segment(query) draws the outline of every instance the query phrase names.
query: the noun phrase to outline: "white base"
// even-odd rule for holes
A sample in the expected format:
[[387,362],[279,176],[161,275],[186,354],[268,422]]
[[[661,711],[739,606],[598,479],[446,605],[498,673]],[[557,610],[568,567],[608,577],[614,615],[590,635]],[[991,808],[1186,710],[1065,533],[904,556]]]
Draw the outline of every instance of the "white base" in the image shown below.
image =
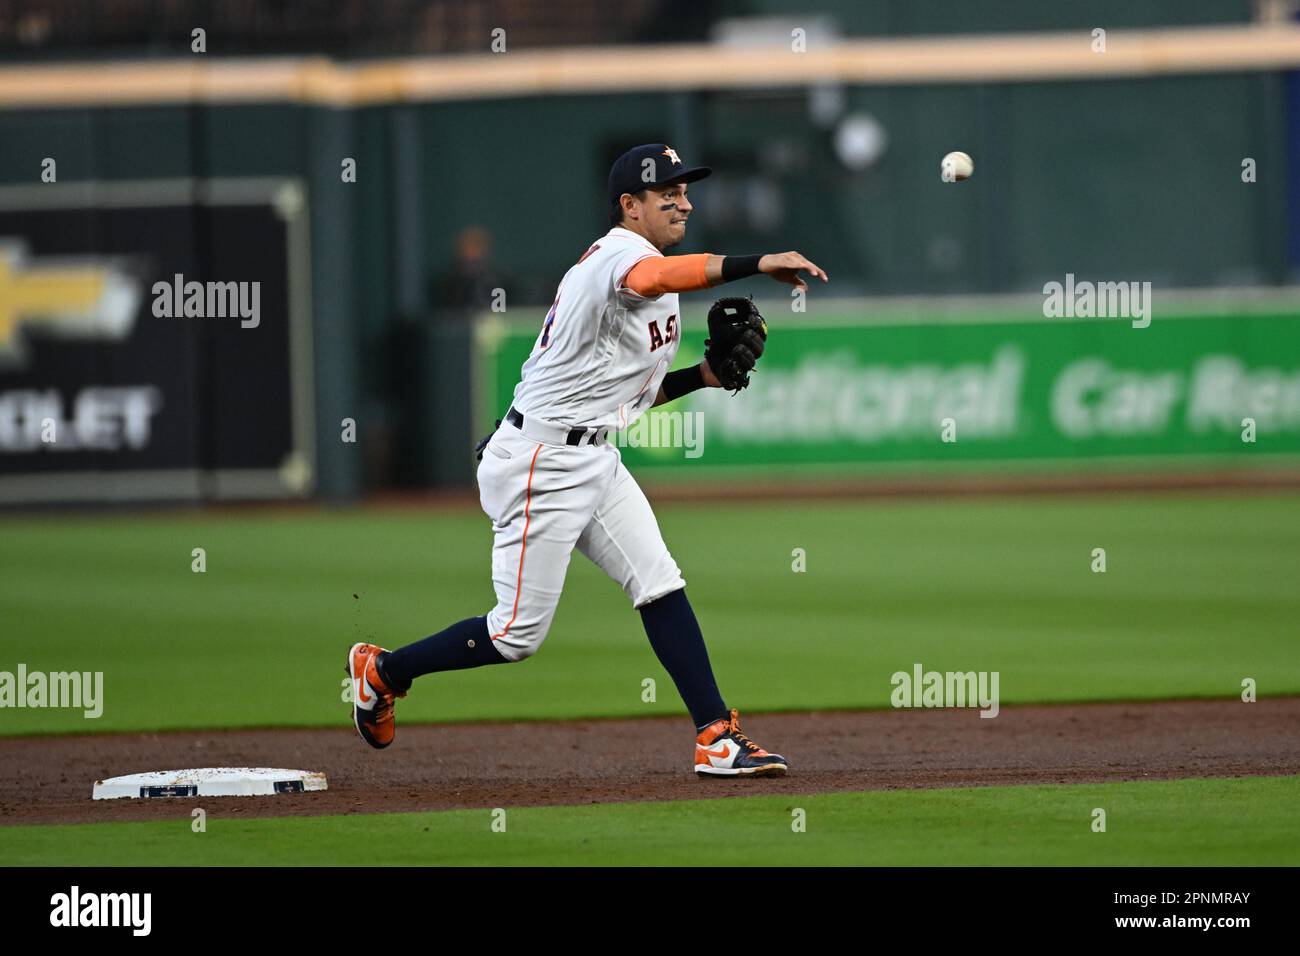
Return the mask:
[[300,769],[246,768],[204,768],[138,773],[96,781],[93,788],[92,799],[142,798],[178,796],[185,797],[273,795],[286,792],[320,791],[328,789],[324,773]]

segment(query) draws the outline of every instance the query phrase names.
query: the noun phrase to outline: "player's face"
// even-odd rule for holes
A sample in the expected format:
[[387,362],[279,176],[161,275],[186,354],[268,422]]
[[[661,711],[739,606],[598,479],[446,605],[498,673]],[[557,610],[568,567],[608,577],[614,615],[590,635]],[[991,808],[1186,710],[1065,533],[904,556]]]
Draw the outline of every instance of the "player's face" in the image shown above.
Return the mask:
[[647,189],[642,211],[648,238],[660,249],[679,244],[685,236],[687,219],[693,207],[687,199],[687,184],[675,184],[659,189]]

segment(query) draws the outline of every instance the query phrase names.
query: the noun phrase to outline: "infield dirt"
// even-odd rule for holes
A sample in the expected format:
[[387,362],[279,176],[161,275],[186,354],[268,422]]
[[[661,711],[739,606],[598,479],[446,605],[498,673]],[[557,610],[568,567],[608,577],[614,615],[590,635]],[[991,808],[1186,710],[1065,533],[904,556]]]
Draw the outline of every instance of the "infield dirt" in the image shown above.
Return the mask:
[[[254,816],[311,815],[686,799],[765,794],[1264,775],[1300,774],[1300,697],[1248,703],[1232,700],[1004,707],[995,719],[980,718],[976,710],[905,710],[753,715],[741,725],[759,744],[790,758],[791,774],[777,779],[698,779],[691,771],[692,739],[686,719],[401,725],[394,746],[376,753],[364,745],[342,715],[339,729],[289,729],[0,738],[0,823],[12,825],[174,818],[202,805],[207,811]],[[128,773],[201,766],[270,766],[325,771],[329,791],[270,797],[91,801],[92,783],[100,778]]]

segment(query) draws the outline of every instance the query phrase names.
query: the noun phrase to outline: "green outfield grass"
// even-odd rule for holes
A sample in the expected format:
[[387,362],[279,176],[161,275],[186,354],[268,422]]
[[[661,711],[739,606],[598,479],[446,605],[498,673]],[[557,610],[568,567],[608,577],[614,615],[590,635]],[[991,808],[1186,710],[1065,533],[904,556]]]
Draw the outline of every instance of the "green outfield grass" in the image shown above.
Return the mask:
[[[209,801],[206,833],[193,833],[189,815],[179,811],[175,821],[46,827],[0,827],[0,863],[14,865],[708,865],[1297,865],[1300,861],[1299,777],[855,793],[545,808],[505,808],[505,832],[492,832],[493,812],[486,810],[245,820],[223,818],[221,800]],[[1095,807],[1106,811],[1106,833],[1092,832]],[[794,833],[795,810],[804,810],[805,833]]]
[[[920,662],[929,670],[1000,670],[1002,702],[1236,696],[1243,677],[1255,677],[1262,696],[1300,693],[1296,621],[1300,619],[1300,494],[1216,495],[1130,495],[666,506],[659,509],[663,530],[688,582],[724,693],[741,710],[886,707],[891,674]],[[342,698],[344,651],[357,638],[397,646],[490,607],[490,523],[478,512],[344,510],[311,512],[164,513],[0,520],[0,669],[104,671],[104,716],[90,721],[71,711],[0,709],[0,734],[272,725],[347,725]],[[684,713],[621,591],[577,554],[547,645],[524,664],[428,678],[399,706],[399,720],[413,721]],[[1091,550],[1106,548],[1108,573],[1090,573]],[[642,703],[642,679],[658,678],[658,702]],[[191,573],[191,550],[206,548],[207,573]],[[806,549],[806,573],[791,570],[795,548]]]

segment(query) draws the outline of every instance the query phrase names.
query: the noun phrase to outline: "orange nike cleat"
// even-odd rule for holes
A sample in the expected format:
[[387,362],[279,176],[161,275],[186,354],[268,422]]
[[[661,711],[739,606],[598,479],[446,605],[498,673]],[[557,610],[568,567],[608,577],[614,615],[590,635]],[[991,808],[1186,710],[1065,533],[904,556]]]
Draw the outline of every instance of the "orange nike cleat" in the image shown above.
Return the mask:
[[784,775],[788,768],[784,757],[764,750],[750,740],[739,728],[737,710],[732,708],[728,718],[720,718],[698,733],[695,751],[695,772],[700,775],[732,776],[745,775]]
[[353,709],[355,726],[362,738],[375,749],[383,749],[391,744],[395,735],[394,704],[395,698],[406,696],[405,692],[398,693],[391,690],[379,675],[376,662],[379,654],[386,653],[385,649],[366,643],[357,643],[350,648],[346,670],[353,682]]

